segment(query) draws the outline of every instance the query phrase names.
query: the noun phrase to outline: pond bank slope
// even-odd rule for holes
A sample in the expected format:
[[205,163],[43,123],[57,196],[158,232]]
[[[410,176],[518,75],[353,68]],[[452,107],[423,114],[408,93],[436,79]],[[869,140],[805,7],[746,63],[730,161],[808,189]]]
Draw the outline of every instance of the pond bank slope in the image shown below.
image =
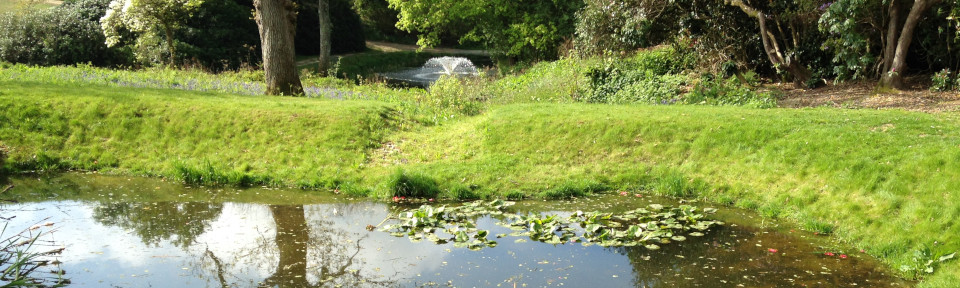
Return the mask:
[[[798,110],[684,106],[630,106],[559,104],[494,106],[481,115],[429,127],[401,125],[403,118],[390,104],[378,102],[242,96],[172,90],[120,88],[90,85],[63,86],[23,82],[0,81],[0,145],[7,146],[9,170],[60,169],[96,170],[111,173],[169,177],[197,183],[292,186],[339,189],[351,193],[386,196],[399,175],[409,175],[434,184],[443,197],[457,198],[577,195],[588,191],[618,189],[699,198],[756,210],[766,217],[787,219],[806,229],[836,235],[895,267],[914,264],[913,251],[927,247],[936,252],[960,251],[960,123],[958,115],[866,110],[810,109]],[[920,286],[947,287],[960,280],[960,267],[955,260],[947,263]]]

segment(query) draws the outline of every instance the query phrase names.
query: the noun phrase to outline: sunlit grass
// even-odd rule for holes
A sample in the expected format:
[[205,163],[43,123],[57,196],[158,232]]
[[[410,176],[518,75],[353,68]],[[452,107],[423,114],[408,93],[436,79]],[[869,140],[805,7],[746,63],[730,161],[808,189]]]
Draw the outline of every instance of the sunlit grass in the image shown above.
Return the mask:
[[[562,198],[616,189],[700,199],[755,210],[763,216],[794,222],[797,227],[850,242],[895,267],[912,262],[912,251],[928,246],[945,251],[960,251],[960,231],[960,115],[889,111],[821,109],[754,109],[738,107],[616,105],[575,104],[568,100],[578,73],[563,73],[564,66],[541,66],[530,69],[547,76],[526,76],[466,85],[491,85],[481,89],[393,90],[380,86],[358,87],[335,83],[366,94],[341,100],[254,96],[172,89],[131,88],[113,84],[63,81],[53,77],[56,70],[36,72],[41,83],[26,79],[0,80],[0,144],[10,147],[9,167],[22,170],[67,168],[104,171],[109,173],[164,176],[201,184],[275,185],[335,189],[346,194],[382,197],[420,194],[454,199],[543,197]],[[466,96],[492,94],[473,117],[436,105],[439,91],[459,91]],[[959,280],[960,264],[949,262],[923,286],[942,287]]]

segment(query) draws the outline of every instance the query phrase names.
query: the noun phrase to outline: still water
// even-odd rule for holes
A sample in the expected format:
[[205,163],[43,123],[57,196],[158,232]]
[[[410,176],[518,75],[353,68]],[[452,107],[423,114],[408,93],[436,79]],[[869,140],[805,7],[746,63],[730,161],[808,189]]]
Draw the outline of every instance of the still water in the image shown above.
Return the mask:
[[[510,236],[496,239],[498,246],[477,251],[426,241],[417,243],[382,232],[364,229],[412,206],[343,197],[333,194],[292,190],[188,187],[155,179],[67,174],[50,178],[9,180],[16,187],[1,195],[0,214],[9,226],[7,231],[20,231],[40,223],[53,222],[52,226],[39,228],[47,232],[45,243],[65,249],[56,259],[73,287],[303,287],[307,286],[350,287],[743,287],[906,287],[911,285],[887,274],[868,256],[809,233],[779,229],[746,212],[723,208],[714,217],[727,223],[700,236],[665,245],[658,251],[641,247],[613,248],[575,244],[552,245]],[[633,195],[609,195],[569,201],[522,201],[509,209],[521,212],[564,214],[575,210],[619,212],[655,203],[676,206],[675,200]],[[494,234],[511,232],[495,224],[496,219],[480,218],[477,226]]]

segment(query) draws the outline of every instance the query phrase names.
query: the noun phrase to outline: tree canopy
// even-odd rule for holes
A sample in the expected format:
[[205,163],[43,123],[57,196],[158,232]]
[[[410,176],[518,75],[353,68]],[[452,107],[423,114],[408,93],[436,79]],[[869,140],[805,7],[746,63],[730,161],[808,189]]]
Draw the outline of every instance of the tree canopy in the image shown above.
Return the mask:
[[422,46],[434,46],[438,44],[443,34],[448,33],[459,36],[461,42],[476,41],[498,54],[525,59],[552,59],[557,57],[558,48],[562,42],[573,34],[576,12],[584,5],[583,1],[573,0],[529,1],[495,0],[388,0],[390,7],[399,11],[398,27],[406,31],[419,33],[418,44]]
[[[101,20],[101,25],[108,46],[114,46],[121,42],[121,32],[124,28],[134,32],[142,33],[136,41],[136,45],[140,48],[157,43],[161,32],[165,41],[168,54],[168,64],[175,64],[176,51],[174,40],[174,30],[198,7],[202,4],[204,0],[112,0],[105,15]],[[140,53],[139,57],[143,57],[145,53]]]

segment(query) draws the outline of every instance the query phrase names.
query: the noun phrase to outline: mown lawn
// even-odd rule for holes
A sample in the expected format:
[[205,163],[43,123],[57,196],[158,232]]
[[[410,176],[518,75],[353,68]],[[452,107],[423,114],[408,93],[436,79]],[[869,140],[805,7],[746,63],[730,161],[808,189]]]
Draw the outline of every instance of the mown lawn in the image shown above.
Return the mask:
[[[756,109],[732,107],[571,104],[495,104],[478,115],[424,126],[404,119],[393,103],[202,93],[187,91],[0,80],[0,144],[11,149],[7,167],[16,170],[51,169],[85,169],[110,173],[160,176],[211,184],[281,185],[333,189],[378,197],[390,196],[399,174],[434,182],[443,197],[461,199],[477,197],[556,197],[585,194],[592,191],[623,189],[706,200],[756,210],[763,216],[796,223],[798,227],[825,234],[850,243],[894,267],[914,264],[913,251],[926,248],[941,254],[960,250],[960,167],[960,117],[956,114],[933,114],[897,111],[822,109]],[[952,261],[920,285],[928,287],[948,287],[960,280],[960,261]]]

